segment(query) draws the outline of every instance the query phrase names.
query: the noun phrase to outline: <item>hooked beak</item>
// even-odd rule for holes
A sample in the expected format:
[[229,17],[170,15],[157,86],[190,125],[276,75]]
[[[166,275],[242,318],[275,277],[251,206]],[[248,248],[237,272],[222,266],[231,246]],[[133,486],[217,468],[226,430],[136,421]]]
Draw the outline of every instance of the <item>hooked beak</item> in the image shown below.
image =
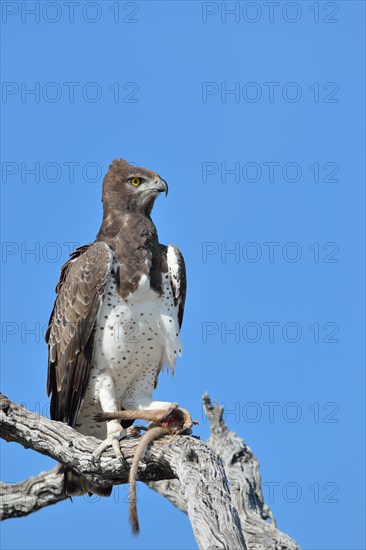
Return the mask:
[[166,197],[168,194],[168,185],[166,181],[161,178],[157,178],[154,182],[153,186],[152,188],[159,192],[165,192]]

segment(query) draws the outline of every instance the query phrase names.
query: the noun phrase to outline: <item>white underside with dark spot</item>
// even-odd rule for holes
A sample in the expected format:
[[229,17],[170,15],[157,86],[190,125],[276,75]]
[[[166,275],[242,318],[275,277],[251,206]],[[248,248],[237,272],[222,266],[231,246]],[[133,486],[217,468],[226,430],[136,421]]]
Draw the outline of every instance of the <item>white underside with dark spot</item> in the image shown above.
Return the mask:
[[[157,374],[163,366],[174,368],[177,355],[181,355],[181,344],[179,334],[179,325],[170,280],[174,268],[173,255],[168,247],[168,263],[171,275],[163,274],[163,292],[161,296],[150,288],[150,281],[146,274],[142,276],[137,290],[125,300],[119,295],[113,274],[109,276],[103,301],[98,316],[94,348],[94,357],[87,388],[75,428],[84,435],[92,435],[104,440],[107,435],[106,422],[96,423],[93,417],[97,412],[105,412],[124,409],[153,408],[165,408],[169,404],[151,400]],[[116,430],[116,421],[112,427],[113,422],[108,423],[108,432]]]

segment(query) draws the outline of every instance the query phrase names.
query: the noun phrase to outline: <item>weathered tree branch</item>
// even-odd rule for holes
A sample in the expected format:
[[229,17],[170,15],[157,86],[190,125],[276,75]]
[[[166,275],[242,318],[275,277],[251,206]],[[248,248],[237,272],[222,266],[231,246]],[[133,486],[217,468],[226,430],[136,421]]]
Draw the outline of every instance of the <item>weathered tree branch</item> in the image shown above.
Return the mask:
[[259,471],[259,463],[243,439],[229,429],[223,419],[224,407],[213,406],[209,397],[206,393],[203,397],[203,402],[206,414],[210,422],[211,435],[207,443],[221,458],[229,481],[232,500],[238,512],[248,548],[258,550],[279,550],[284,549],[299,550],[297,543],[284,533],[278,530],[272,512],[269,507],[265,504],[261,488],[261,477]]
[[63,474],[60,473],[60,465],[56,467],[48,471],[41,473],[22,482],[16,483],[6,483],[0,482],[0,498],[1,502],[0,507],[1,512],[0,519],[6,519],[28,515],[45,507],[69,498],[65,494],[63,488]]
[[[211,436],[207,445],[196,438],[188,436],[167,436],[153,443],[142,462],[138,472],[138,480],[143,481],[183,511],[188,513],[199,548],[271,550],[299,550],[297,544],[285,534],[277,530],[273,517],[262,496],[258,462],[242,439],[228,429],[222,417],[224,409],[211,405],[209,397],[204,395],[204,406],[211,425]],[[121,442],[121,450],[129,465],[125,467],[109,452],[105,452],[99,464],[95,466],[91,460],[91,454],[99,442],[96,438],[83,436],[65,424],[52,421],[32,413],[20,406],[16,405],[0,394],[0,436],[8,441],[15,441],[53,458],[65,466],[70,466],[94,484],[102,486],[127,483],[129,469],[139,439],[135,438]],[[63,477],[58,466],[49,471],[15,484],[0,483],[2,519],[26,515],[67,498],[63,491]]]
[[[223,418],[224,408],[217,405],[212,405],[209,396],[205,393],[203,400],[205,412],[210,422],[211,434],[207,444],[214,449],[222,461],[230,484],[230,491],[232,500],[238,512],[247,547],[251,550],[301,550],[296,542],[284,533],[277,529],[273,514],[269,507],[265,504],[261,488],[261,478],[259,472],[259,464],[251,450],[237,434],[229,430]],[[146,482],[153,489],[173,503],[181,511],[186,512],[184,496],[181,491],[179,482],[175,479],[170,480]]]
[[[202,548],[225,548],[246,549],[237,512],[232,504],[225,473],[220,460],[214,451],[195,438],[188,436],[167,436],[153,443],[141,464],[138,479],[142,481],[176,478],[181,482],[187,504],[187,510],[198,545]],[[70,466],[94,484],[102,486],[113,484],[126,483],[128,479],[128,469],[118,460],[104,453],[99,465],[94,465],[91,459],[91,454],[99,442],[96,438],[83,436],[65,424],[52,421],[32,413],[1,396],[0,405],[0,436],[8,441],[15,441],[53,458],[65,466]],[[121,442],[121,449],[126,460],[130,463],[138,442],[138,438]],[[10,517],[4,485],[3,484],[2,518]],[[11,507],[14,518],[15,503],[13,497]],[[221,520],[220,529],[216,528],[218,516]],[[201,499],[202,494],[207,494],[208,498]]]

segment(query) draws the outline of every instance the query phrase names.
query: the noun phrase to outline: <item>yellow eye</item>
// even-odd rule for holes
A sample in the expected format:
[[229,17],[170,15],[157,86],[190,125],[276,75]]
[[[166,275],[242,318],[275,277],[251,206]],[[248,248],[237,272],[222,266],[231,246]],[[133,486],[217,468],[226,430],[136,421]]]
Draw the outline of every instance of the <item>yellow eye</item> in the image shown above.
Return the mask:
[[136,177],[135,177],[130,180],[132,185],[136,187],[140,185],[141,183],[141,179]]

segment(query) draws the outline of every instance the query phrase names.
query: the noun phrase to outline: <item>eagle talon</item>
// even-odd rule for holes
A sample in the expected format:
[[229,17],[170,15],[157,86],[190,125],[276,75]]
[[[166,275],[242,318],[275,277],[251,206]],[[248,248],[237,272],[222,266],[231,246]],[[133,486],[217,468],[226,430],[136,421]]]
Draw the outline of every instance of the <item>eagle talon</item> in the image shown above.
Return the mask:
[[126,463],[120,448],[120,443],[123,439],[127,438],[127,432],[124,428],[118,433],[110,434],[106,439],[99,444],[97,448],[93,451],[92,456],[92,463],[95,465],[100,462],[101,455],[107,448],[111,446],[114,452],[115,458],[119,459],[122,464]]
[[121,465],[125,468],[127,468],[128,464],[126,460],[123,455],[123,453],[121,457],[119,457],[119,461]]
[[91,458],[91,462],[92,464],[95,468],[100,467],[100,456],[97,456],[92,453]]

